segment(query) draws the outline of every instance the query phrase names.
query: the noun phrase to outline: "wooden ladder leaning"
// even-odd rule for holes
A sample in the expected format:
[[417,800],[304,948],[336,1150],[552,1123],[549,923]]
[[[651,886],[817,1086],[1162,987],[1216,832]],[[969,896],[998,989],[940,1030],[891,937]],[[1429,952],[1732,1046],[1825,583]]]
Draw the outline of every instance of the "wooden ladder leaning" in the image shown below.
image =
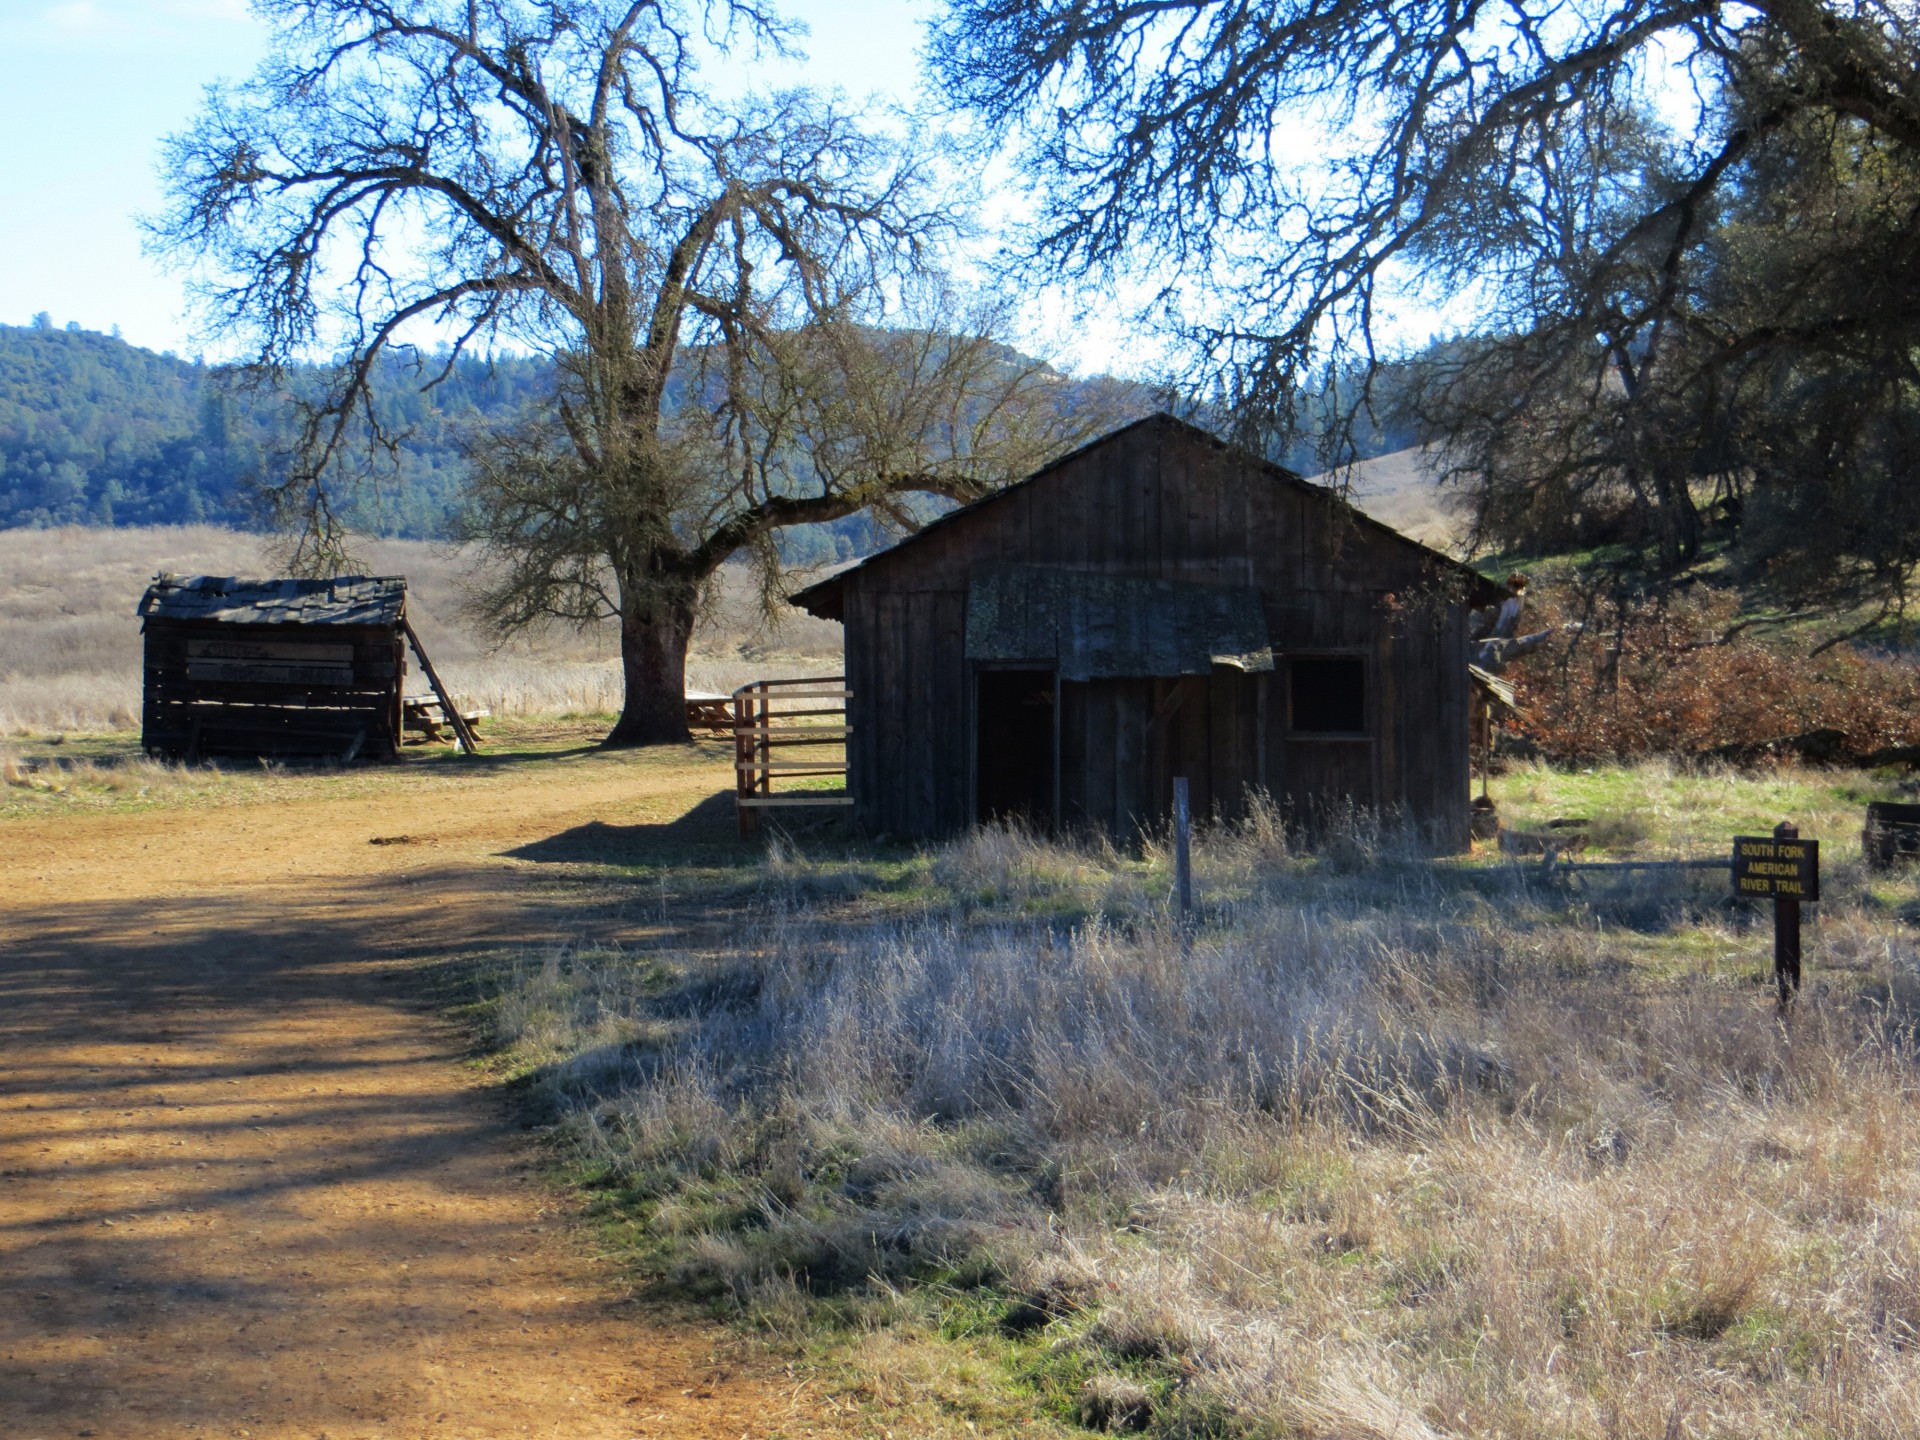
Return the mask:
[[[732,692],[736,762],[736,795],[741,837],[750,837],[758,830],[764,810],[777,807],[849,806],[854,798],[843,792],[790,791],[776,794],[773,788],[776,778],[846,775],[845,747],[852,730],[847,719],[847,701],[852,697],[843,676],[753,681]],[[830,747],[839,749],[839,759],[828,755],[777,758],[799,747]]]

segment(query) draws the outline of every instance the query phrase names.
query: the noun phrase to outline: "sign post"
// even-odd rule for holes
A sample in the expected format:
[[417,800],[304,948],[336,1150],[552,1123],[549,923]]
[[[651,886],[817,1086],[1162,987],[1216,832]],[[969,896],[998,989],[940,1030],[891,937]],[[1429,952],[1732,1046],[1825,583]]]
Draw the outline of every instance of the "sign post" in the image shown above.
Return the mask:
[[1801,984],[1801,905],[1819,900],[1818,841],[1800,839],[1796,825],[1783,821],[1769,837],[1735,837],[1732,871],[1733,892],[1736,898],[1773,898],[1775,913],[1774,942],[1774,977],[1781,1006],[1789,1004]]

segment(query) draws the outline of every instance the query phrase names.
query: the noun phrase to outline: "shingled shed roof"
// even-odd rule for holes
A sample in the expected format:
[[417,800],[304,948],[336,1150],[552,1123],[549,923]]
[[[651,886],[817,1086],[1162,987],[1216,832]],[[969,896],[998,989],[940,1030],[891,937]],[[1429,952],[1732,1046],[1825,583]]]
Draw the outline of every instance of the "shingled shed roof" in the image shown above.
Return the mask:
[[259,580],[209,576],[180,577],[162,573],[152,582],[136,609],[139,617],[238,624],[358,626],[398,624],[404,606],[406,578],[394,576]]
[[1258,593],[1249,587],[1209,587],[1172,581],[1011,565],[976,576],[969,589],[965,646],[967,659],[991,662],[1053,662],[1064,680],[1208,674],[1216,663],[1251,672],[1273,670],[1271,647]]

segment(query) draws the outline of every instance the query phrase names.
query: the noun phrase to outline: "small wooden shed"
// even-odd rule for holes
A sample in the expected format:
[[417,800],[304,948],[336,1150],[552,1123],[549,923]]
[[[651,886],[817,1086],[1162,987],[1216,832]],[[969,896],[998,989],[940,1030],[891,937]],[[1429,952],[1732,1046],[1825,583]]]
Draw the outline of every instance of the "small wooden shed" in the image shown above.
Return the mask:
[[137,606],[144,633],[143,745],[149,753],[178,759],[210,755],[393,757],[402,735],[406,580],[395,576],[253,580],[160,574]]
[[1395,812],[1424,827],[1441,846],[1466,846],[1470,792],[1467,612],[1502,595],[1484,576],[1356,511],[1332,492],[1163,413],[1121,429],[794,597],[795,605],[845,625],[849,785],[859,826],[905,837],[950,834],[978,821],[1016,815],[1047,829],[1097,828],[1123,839],[1168,815],[1174,776],[1186,776],[1197,813],[1236,817],[1260,789],[1308,824],[1346,806]]

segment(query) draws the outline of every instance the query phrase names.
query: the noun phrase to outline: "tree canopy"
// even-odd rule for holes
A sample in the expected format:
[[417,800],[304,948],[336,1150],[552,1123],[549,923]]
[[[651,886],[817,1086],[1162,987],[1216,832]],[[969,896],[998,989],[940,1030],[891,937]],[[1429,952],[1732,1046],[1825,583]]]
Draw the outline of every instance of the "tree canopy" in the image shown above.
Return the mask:
[[982,117],[994,139],[1016,141],[1041,190],[1028,253],[1050,267],[1081,276],[1121,271],[1155,280],[1157,301],[1191,315],[1195,382],[1251,428],[1293,424],[1299,383],[1318,370],[1372,366],[1391,337],[1381,320],[1414,295],[1472,305],[1475,314],[1429,390],[1424,413],[1455,442],[1458,470],[1480,478],[1484,531],[1506,540],[1545,520],[1625,519],[1648,565],[1669,574],[1692,563],[1715,516],[1735,532],[1746,575],[1763,588],[1828,604],[1900,603],[1920,541],[1920,517],[1904,480],[1915,422],[1914,328],[1920,320],[1914,169],[1920,150],[1920,12],[1891,0],[1509,0],[1497,6],[1441,0],[954,0],[937,32],[931,58],[952,100]]

